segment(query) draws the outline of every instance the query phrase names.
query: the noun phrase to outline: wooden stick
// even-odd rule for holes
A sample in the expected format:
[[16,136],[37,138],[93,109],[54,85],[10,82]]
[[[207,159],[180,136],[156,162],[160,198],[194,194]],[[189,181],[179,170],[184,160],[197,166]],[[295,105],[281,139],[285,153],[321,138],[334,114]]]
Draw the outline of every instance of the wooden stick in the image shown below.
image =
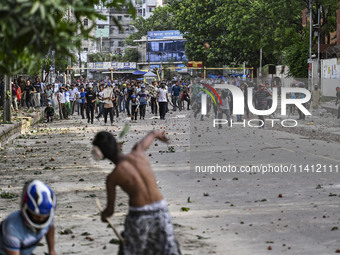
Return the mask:
[[[110,220],[111,219],[106,218],[108,219],[106,219],[109,224],[118,238],[122,243],[124,243],[124,239],[123,238],[116,229]],[[102,207],[98,198],[96,198],[96,202],[97,206],[101,213],[103,211]]]

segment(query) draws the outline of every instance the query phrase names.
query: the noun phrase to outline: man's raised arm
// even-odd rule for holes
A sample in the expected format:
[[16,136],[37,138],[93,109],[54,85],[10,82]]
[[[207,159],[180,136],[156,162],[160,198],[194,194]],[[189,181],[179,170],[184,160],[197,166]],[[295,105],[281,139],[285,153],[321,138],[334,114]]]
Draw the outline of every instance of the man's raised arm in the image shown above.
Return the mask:
[[156,138],[163,142],[168,143],[169,140],[165,135],[164,131],[159,131],[159,130],[157,131],[152,131],[146,135],[143,139],[134,146],[133,150],[138,149],[147,150],[150,146],[154,140]]

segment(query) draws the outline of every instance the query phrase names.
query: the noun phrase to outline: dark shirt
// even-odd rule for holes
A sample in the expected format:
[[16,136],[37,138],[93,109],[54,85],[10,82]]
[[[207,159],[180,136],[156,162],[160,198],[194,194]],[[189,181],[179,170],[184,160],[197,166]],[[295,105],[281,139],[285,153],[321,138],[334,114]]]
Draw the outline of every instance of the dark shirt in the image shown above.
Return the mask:
[[37,92],[40,93],[41,89],[41,84],[40,83],[36,83],[33,85]]
[[257,102],[257,109],[265,109],[267,106],[267,97],[270,96],[269,92],[267,91],[262,91],[258,90],[254,95],[255,99]]
[[128,88],[127,90],[127,94],[129,100],[130,99],[134,91],[132,88]]
[[181,90],[180,86],[173,86],[172,90],[173,92],[173,96],[179,96]]
[[17,94],[18,86],[15,84],[13,84],[12,87],[12,94],[13,96],[17,96]]
[[54,108],[52,107],[46,107],[44,112],[49,116],[53,116],[54,114]]
[[95,99],[96,99],[96,92],[92,91],[87,91],[85,98],[86,96],[86,100],[87,104],[95,104],[95,102],[91,102]]
[[25,89],[26,95],[30,96],[31,92],[34,91],[34,87],[32,85],[28,85],[28,87],[26,84]]

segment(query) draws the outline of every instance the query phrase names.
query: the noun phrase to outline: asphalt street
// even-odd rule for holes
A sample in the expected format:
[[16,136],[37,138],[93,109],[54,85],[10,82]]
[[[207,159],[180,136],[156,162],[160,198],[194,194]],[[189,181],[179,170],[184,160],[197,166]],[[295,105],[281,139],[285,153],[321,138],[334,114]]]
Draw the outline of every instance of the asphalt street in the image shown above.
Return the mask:
[[[211,120],[199,121],[193,119],[189,111],[168,113],[166,121],[159,120],[148,113],[145,121],[139,120],[131,125],[129,133],[119,141],[124,141],[123,150],[127,153],[134,144],[152,129],[164,129],[172,141],[169,146],[156,141],[146,153],[150,159],[161,191],[167,201],[175,228],[176,235],[181,245],[183,254],[333,254],[340,248],[339,229],[340,181],[339,174],[336,170],[340,162],[339,152],[340,144],[332,141],[317,140],[307,136],[267,128],[263,129],[223,126],[222,129],[213,128]],[[109,243],[114,237],[113,231],[100,221],[98,212],[94,200],[97,196],[105,205],[105,177],[114,167],[106,161],[96,162],[91,157],[91,140],[99,130],[108,130],[118,136],[127,121],[123,116],[114,126],[104,126],[103,122],[96,122],[92,125],[74,115],[70,120],[57,121],[36,126],[28,133],[14,140],[0,152],[0,192],[8,192],[15,195],[19,195],[24,182],[30,179],[37,178],[50,184],[57,194],[58,204],[55,222],[56,226],[56,249],[59,254],[115,254],[119,246]],[[119,230],[123,231],[123,223],[128,207],[127,197],[120,189],[117,195],[116,210],[112,220]],[[19,197],[7,199],[0,197],[0,221],[13,210],[19,209]],[[264,166],[290,167],[290,172],[260,173],[240,172],[240,168]],[[219,173],[195,172],[197,166],[218,166],[231,166],[237,171]],[[37,250],[39,255],[47,250],[45,240]]]

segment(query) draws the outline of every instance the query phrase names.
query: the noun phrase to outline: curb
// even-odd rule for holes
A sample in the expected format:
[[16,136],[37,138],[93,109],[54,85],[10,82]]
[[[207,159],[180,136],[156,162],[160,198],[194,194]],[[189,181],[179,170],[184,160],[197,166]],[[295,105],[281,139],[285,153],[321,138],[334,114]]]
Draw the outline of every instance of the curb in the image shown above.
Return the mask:
[[22,134],[26,133],[29,129],[40,121],[43,117],[43,116],[42,112],[38,112],[31,116],[20,117],[16,118],[21,120],[20,121],[13,124],[1,124],[0,127],[0,148],[3,146],[1,145],[8,142],[8,141],[13,139],[17,137]]

